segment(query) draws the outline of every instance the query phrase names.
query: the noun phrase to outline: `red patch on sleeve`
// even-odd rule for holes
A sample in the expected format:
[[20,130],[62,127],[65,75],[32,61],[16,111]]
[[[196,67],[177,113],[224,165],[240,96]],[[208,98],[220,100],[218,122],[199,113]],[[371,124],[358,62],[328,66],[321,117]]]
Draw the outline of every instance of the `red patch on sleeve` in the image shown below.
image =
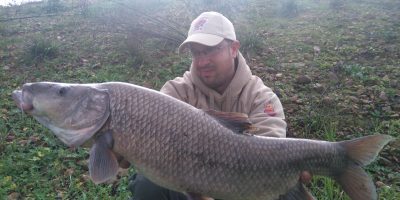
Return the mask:
[[270,116],[275,116],[276,114],[275,109],[274,111],[274,107],[271,103],[267,103],[264,108],[264,113],[268,114]]

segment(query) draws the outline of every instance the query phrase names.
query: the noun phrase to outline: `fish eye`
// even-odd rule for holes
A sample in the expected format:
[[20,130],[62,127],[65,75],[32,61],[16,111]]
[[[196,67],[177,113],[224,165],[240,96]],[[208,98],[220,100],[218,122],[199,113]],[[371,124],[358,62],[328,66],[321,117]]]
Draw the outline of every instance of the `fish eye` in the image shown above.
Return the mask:
[[67,90],[67,88],[65,87],[61,87],[58,91],[58,95],[60,96],[64,96],[66,94]]

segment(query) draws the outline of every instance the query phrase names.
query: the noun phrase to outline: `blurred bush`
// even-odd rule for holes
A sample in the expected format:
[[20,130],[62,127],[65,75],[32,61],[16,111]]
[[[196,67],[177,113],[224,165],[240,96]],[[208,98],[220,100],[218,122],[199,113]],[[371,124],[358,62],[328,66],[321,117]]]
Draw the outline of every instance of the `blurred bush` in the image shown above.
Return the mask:
[[240,42],[241,45],[240,50],[244,56],[248,59],[254,56],[258,52],[262,52],[263,48],[265,44],[264,40],[257,30],[250,29],[243,26],[238,26],[237,31],[236,29],[237,34],[237,38]]
[[60,12],[65,10],[66,8],[60,0],[47,0],[46,4],[44,8],[47,13],[55,13]]
[[330,8],[334,10],[339,10],[343,8],[345,3],[344,1],[346,0],[330,0],[329,5]]
[[298,16],[298,5],[296,1],[294,0],[284,0],[286,1],[282,1],[281,10],[281,15],[285,17],[294,17]]
[[26,49],[25,58],[25,62],[29,64],[33,64],[41,62],[46,59],[52,59],[57,57],[59,53],[59,48],[55,44],[55,43],[45,39],[41,38],[36,38],[38,39],[35,39],[30,43]]

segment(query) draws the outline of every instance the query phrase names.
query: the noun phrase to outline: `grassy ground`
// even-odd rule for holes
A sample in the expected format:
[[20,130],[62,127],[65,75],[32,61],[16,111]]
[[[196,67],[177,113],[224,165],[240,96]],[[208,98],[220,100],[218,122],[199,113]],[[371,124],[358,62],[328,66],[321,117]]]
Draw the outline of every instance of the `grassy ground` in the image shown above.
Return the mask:
[[[392,0],[322,1],[313,0],[283,1],[232,0],[228,1],[181,1],[159,0],[137,1],[95,1],[87,5],[79,1],[53,1],[42,3],[28,4],[20,7],[0,8],[0,199],[110,199],[128,199],[127,174],[122,174],[118,182],[96,186],[88,179],[87,162],[88,155],[85,149],[69,150],[48,131],[31,118],[21,113],[13,103],[10,97],[11,92],[27,82],[42,81],[79,82],[125,81],[156,89],[160,88],[165,81],[183,74],[190,64],[188,56],[178,56],[175,49],[184,38],[191,19],[204,10],[214,10],[222,12],[234,22],[242,46],[242,50],[255,74],[261,77],[280,97],[284,106],[289,127],[288,136],[336,141],[375,133],[389,134],[399,139],[400,133],[400,20],[400,3]],[[400,146],[398,140],[384,149],[376,161],[366,168],[376,182],[381,199],[400,199]],[[332,180],[318,177],[311,185],[312,191],[319,199],[347,199],[344,194]]]

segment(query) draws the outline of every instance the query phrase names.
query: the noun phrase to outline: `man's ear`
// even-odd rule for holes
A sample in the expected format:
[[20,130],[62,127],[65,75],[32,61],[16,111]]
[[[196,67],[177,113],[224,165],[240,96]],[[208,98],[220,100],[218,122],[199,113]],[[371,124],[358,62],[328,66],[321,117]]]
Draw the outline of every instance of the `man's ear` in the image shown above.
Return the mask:
[[236,40],[232,42],[231,47],[231,54],[235,59],[238,55],[240,46],[240,42],[237,40]]

